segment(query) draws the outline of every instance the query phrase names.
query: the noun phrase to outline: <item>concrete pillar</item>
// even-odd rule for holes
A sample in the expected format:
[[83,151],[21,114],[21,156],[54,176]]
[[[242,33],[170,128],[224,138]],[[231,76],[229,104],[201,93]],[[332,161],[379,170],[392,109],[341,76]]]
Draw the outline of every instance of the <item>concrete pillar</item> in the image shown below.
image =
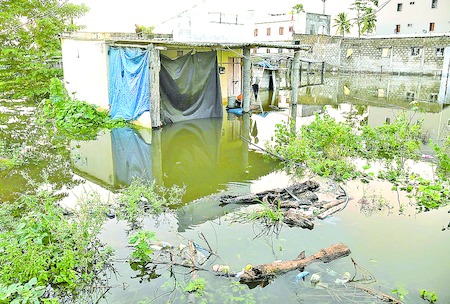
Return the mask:
[[450,103],[450,47],[446,47],[444,50],[444,56],[442,72],[441,77],[441,81],[439,93],[438,97],[438,101],[440,104],[444,104]]
[[242,109],[243,107],[243,112],[248,112],[250,111],[251,81],[251,65],[250,52],[250,48],[247,47],[243,49],[243,57],[244,55],[243,62],[243,104]]
[[162,125],[161,120],[160,94],[160,85],[159,76],[161,67],[160,56],[160,52],[151,45],[149,48],[150,87],[150,108],[151,124],[153,128],[157,128]]
[[294,54],[293,64],[291,84],[292,87],[291,92],[291,100],[292,104],[297,104],[298,100],[298,94],[300,82],[300,52],[296,51]]

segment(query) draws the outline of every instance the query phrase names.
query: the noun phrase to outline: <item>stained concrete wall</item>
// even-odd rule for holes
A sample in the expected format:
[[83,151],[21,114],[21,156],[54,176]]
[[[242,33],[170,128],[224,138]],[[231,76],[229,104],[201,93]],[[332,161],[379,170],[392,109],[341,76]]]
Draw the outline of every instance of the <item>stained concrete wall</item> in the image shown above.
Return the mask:
[[102,109],[109,109],[108,80],[108,53],[105,41],[97,40],[76,40],[62,38],[62,58],[65,86],[68,92],[76,98],[82,101],[86,101],[94,104],[98,106]]
[[397,37],[399,36],[362,38],[316,35],[308,35],[294,34],[294,41],[304,44],[312,44],[312,52],[305,54],[305,57],[321,61],[325,61],[327,69],[332,69],[345,71],[399,73],[441,75],[444,56],[443,51],[445,47],[450,45],[450,35],[443,35],[416,37]]

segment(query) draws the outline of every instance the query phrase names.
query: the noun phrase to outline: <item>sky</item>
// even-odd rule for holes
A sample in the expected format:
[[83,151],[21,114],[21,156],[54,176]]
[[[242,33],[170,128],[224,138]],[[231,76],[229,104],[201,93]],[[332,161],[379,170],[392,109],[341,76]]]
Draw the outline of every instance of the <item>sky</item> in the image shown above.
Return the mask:
[[[276,12],[274,13],[290,12],[292,7],[298,3],[303,4],[305,11],[315,13],[323,13],[323,4],[322,0],[307,0],[303,1],[279,0],[277,1],[269,0],[172,0],[152,1],[148,0],[68,0],[75,4],[85,3],[91,10],[77,23],[86,25],[84,31],[101,32],[134,32],[135,24],[147,26],[156,26],[197,5],[203,4],[204,1],[213,9],[217,8],[218,11],[231,10],[235,11],[252,9],[257,13]],[[332,15],[332,20],[337,13],[347,10],[353,0],[327,0],[325,3],[325,13]]]

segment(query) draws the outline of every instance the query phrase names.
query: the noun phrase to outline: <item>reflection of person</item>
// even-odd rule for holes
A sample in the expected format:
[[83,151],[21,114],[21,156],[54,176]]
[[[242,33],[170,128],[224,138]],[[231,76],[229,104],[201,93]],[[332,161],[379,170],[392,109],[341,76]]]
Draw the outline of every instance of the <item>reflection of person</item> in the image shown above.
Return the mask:
[[256,101],[257,99],[259,88],[259,77],[255,77],[255,81],[254,81],[252,86],[255,98]]

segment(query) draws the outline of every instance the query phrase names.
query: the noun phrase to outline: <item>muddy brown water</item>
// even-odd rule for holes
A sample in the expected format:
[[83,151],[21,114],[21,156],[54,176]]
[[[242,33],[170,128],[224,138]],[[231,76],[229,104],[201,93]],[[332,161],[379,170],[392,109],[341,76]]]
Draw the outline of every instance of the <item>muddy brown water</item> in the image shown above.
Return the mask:
[[[159,217],[149,217],[144,220],[144,228],[154,231],[159,239],[177,246],[190,240],[206,248],[202,233],[218,256],[212,257],[203,266],[208,270],[215,264],[225,264],[237,273],[248,264],[254,265],[295,258],[303,249],[308,255],[336,243],[344,243],[352,250],[351,255],[328,264],[316,263],[305,268],[311,274],[301,281],[296,278],[298,270],[281,275],[265,286],[236,285],[237,279],[216,276],[209,271],[198,271],[195,276],[207,280],[202,297],[186,294],[183,289],[194,276],[188,268],[159,265],[153,277],[141,276],[122,260],[129,256],[131,250],[127,245],[127,223],[113,219],[107,220],[101,239],[116,250],[115,274],[109,274],[109,289],[101,303],[236,303],[376,303],[380,301],[349,284],[343,285],[335,282],[346,272],[356,274],[351,258],[361,267],[356,269],[357,278],[373,277],[376,281],[363,286],[396,297],[391,291],[396,288],[405,296],[405,303],[426,303],[418,296],[421,289],[437,292],[439,303],[450,303],[450,230],[441,231],[450,221],[449,206],[418,214],[405,196],[399,197],[404,211],[400,214],[397,194],[391,191],[391,185],[383,182],[374,182],[368,185],[350,182],[343,186],[351,198],[345,209],[323,220],[316,220],[314,230],[278,226],[269,229],[255,222],[234,220],[243,206],[219,206],[218,195],[256,192],[288,185],[296,180],[281,169],[278,163],[265,159],[259,148],[272,136],[276,124],[295,118],[297,128],[313,120],[314,114],[327,112],[340,121],[350,116],[356,121],[365,121],[374,127],[394,118],[397,112],[405,110],[414,119],[424,119],[425,138],[440,143],[447,136],[450,126],[450,107],[434,102],[434,94],[438,93],[440,78],[430,77],[345,76],[327,75],[324,85],[300,89],[299,106],[292,108],[288,103],[289,91],[280,91],[275,100],[272,93],[261,91],[264,113],[239,116],[224,113],[223,119],[208,119],[176,123],[157,130],[138,130],[127,128],[101,132],[95,141],[72,141],[68,147],[53,147],[49,149],[45,132],[30,128],[28,122],[34,106],[18,102],[2,102],[0,106],[0,133],[5,140],[26,144],[32,155],[40,155],[39,161],[31,162],[13,173],[0,172],[1,183],[0,198],[4,201],[12,200],[28,187],[22,173],[39,181],[43,171],[49,171],[49,180],[57,188],[67,189],[69,195],[61,203],[70,209],[83,192],[95,191],[109,200],[120,187],[128,185],[135,175],[151,179],[164,186],[183,185],[187,188],[182,205]],[[428,176],[433,169],[427,157],[413,168]],[[309,280],[315,272],[321,275],[321,285],[312,286]],[[372,204],[357,203],[363,195],[376,198]],[[414,93],[415,104],[424,109],[422,113],[414,112],[410,93]],[[432,150],[424,143],[421,153],[432,156]],[[324,186],[329,186],[326,180],[317,178]],[[241,136],[249,138],[251,143],[242,140]]]

